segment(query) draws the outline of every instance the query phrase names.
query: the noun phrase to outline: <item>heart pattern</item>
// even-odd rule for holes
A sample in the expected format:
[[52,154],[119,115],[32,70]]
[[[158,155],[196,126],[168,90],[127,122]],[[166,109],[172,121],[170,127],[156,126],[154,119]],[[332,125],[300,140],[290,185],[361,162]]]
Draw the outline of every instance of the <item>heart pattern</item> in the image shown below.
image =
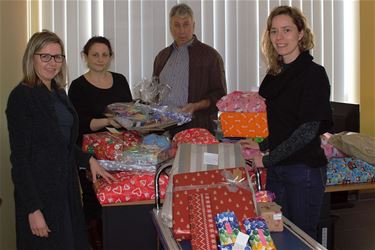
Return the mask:
[[[103,179],[99,179],[95,185],[97,198],[102,205],[108,204],[132,202],[136,201],[151,200],[155,198],[154,185],[154,180],[155,174],[151,172],[145,172],[128,171],[124,172],[113,172],[112,174],[117,180],[109,184]],[[168,175],[161,175],[159,183],[160,185],[160,198],[164,199],[166,193],[166,189],[168,182]]]

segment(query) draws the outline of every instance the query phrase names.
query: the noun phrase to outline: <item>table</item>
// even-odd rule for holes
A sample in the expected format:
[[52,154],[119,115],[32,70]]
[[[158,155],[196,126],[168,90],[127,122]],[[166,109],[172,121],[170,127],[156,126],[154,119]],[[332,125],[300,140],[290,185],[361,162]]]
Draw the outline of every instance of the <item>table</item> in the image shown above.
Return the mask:
[[369,183],[359,183],[343,184],[328,186],[326,186],[325,192],[327,193],[343,191],[363,190],[368,190],[375,189],[375,183],[373,182]]
[[[344,193],[347,191],[366,190],[370,190],[375,189],[375,183],[373,182],[371,183],[355,183],[326,186],[324,198],[321,211],[321,216],[318,228],[318,239],[323,245],[329,249],[334,249],[334,219],[331,215],[331,210],[336,207],[349,207],[353,204],[347,203],[347,194]],[[341,194],[345,194],[340,196],[335,196],[340,198],[342,197],[346,198],[345,200],[341,199],[346,203],[342,203],[336,204],[337,203],[332,203],[331,198],[331,194],[336,192],[340,195]]]
[[[276,232],[270,233],[278,250],[308,250],[312,249],[317,250],[327,250],[327,249],[314,240],[295,225],[287,219],[288,218],[283,217],[284,227],[284,232]],[[190,243],[187,241],[180,243],[174,240],[171,229],[164,225],[161,218],[159,211],[161,210],[153,209],[151,214],[153,222],[161,244],[165,250],[171,250],[182,249],[184,250],[191,249]]]
[[107,205],[102,207],[103,235],[103,249],[108,250],[137,249],[151,250],[156,248],[157,240],[157,235],[149,212],[154,208],[154,203],[152,199],[148,201],[137,202],[122,204],[115,204]]

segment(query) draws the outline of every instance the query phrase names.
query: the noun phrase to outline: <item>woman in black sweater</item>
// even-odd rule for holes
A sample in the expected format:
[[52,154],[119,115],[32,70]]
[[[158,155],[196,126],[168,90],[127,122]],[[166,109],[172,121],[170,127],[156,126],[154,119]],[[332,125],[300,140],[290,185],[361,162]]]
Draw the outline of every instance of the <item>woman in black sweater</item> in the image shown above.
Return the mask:
[[259,94],[266,99],[269,136],[260,146],[254,143],[252,147],[259,148],[263,151],[268,150],[268,154],[259,155],[254,158],[255,166],[260,167],[267,167],[267,189],[276,194],[276,202],[280,204],[284,215],[312,237],[316,239],[317,227],[326,181],[326,168],[327,160],[320,145],[320,135],[328,131],[331,125],[330,90],[330,85],[325,69],[321,66],[313,62],[313,58],[308,51],[313,48],[313,36],[302,13],[297,8],[286,6],[279,6],[273,10],[268,18],[266,31],[263,38],[263,51],[268,63],[268,71],[259,89]]
[[[120,128],[119,124],[111,118],[105,116],[104,113],[107,105],[117,102],[132,102],[132,97],[128,83],[125,77],[121,74],[108,71],[113,55],[112,47],[108,39],[104,37],[96,36],[88,40],[83,49],[82,54],[87,64],[88,72],[74,80],[69,87],[69,97],[74,106],[77,111],[79,118],[79,134],[77,144],[81,147],[83,134],[105,131],[105,127],[110,126]],[[83,199],[84,211],[89,230],[90,241],[94,250],[98,249],[102,249],[101,206],[98,201],[94,192],[91,181],[86,178],[85,170],[81,170],[79,175],[83,194]]]

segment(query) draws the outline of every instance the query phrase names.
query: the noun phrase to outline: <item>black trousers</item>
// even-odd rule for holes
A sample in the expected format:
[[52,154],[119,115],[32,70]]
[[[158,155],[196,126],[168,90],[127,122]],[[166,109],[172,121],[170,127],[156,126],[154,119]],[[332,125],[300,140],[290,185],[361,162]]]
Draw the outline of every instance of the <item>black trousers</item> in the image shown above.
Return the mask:
[[87,223],[92,220],[100,219],[102,211],[101,210],[102,208],[96,196],[96,194],[93,187],[93,183],[86,177],[86,171],[84,170],[79,170],[79,177],[82,190],[82,197],[83,207],[85,218]]

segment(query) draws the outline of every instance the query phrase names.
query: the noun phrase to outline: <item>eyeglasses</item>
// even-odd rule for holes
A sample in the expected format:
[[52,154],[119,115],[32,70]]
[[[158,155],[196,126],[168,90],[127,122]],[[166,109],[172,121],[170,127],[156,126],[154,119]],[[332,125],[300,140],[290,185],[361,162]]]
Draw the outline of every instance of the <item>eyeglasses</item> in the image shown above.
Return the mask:
[[43,53],[39,54],[35,53],[35,55],[39,55],[42,62],[47,62],[51,61],[52,58],[54,58],[54,61],[57,63],[62,63],[64,61],[65,57],[65,55],[61,55],[61,54],[54,55]]

